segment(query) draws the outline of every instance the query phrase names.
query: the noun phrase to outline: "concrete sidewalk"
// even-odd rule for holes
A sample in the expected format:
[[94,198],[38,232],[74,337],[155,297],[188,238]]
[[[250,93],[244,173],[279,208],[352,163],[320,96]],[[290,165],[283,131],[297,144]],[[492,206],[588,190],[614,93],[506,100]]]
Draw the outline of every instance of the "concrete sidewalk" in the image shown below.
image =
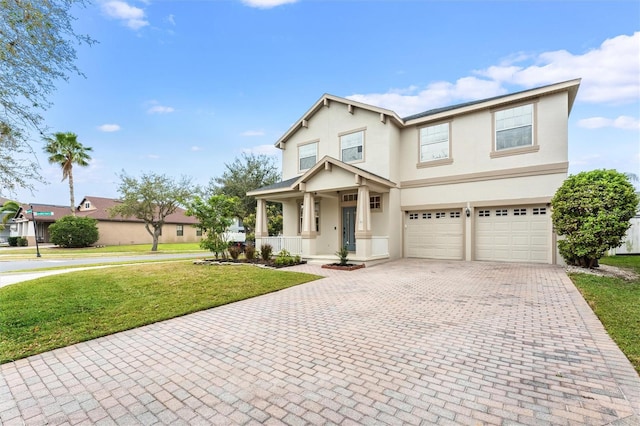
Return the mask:
[[405,259],[351,272],[328,271],[304,264],[295,270],[331,274],[328,278],[236,303],[97,339],[0,366],[0,421],[3,425],[72,424],[377,424],[482,424],[571,425],[640,424],[640,379],[560,267],[479,262],[442,262]]

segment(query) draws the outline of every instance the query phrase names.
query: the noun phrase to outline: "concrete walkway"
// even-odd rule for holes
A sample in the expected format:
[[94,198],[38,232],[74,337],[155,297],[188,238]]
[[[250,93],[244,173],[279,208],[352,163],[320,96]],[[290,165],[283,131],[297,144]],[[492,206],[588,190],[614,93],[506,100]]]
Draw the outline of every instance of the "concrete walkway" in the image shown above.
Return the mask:
[[561,424],[640,424],[640,379],[560,267],[472,262],[448,262],[401,260],[351,272],[326,271],[309,264],[294,269],[329,274],[328,278],[282,291],[60,349],[0,366],[0,421],[3,425],[74,424],[344,424]]

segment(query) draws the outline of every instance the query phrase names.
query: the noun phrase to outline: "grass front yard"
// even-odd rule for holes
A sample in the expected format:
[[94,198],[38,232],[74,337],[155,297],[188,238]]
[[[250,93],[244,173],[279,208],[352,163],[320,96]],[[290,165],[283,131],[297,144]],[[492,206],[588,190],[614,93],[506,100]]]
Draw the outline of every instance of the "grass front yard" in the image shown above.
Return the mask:
[[159,263],[72,272],[8,286],[0,289],[0,364],[50,350],[163,320],[218,306],[279,290],[314,280],[321,277],[302,273],[272,270],[248,266],[200,266],[185,262]]
[[[81,255],[85,257],[89,255],[101,256],[122,255],[159,254],[182,253],[210,253],[201,248],[198,243],[159,243],[157,252],[151,252],[151,243],[146,244],[110,246],[79,248],[41,247],[38,249],[42,256],[51,257],[67,257],[77,255]],[[28,248],[22,248],[4,247],[0,248],[0,256],[6,256],[33,257],[36,253],[36,246],[31,246]]]
[[[571,273],[570,277],[605,327],[608,333],[631,362],[636,370],[640,373],[640,279],[626,280],[621,278],[603,277],[580,273]],[[601,259],[600,264],[632,269],[640,276],[640,256],[613,256]]]

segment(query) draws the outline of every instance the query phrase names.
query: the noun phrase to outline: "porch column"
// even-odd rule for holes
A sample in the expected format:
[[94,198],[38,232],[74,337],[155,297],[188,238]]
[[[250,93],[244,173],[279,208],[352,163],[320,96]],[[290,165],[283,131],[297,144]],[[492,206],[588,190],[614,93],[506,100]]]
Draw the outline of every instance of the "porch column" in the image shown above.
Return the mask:
[[372,248],[372,243],[371,239],[372,235],[371,224],[370,199],[369,187],[367,185],[366,179],[361,178],[360,186],[358,187],[358,191],[356,213],[356,227],[355,231],[356,245],[356,257],[363,259],[371,258]]
[[256,221],[255,236],[256,239],[264,237],[268,237],[267,215],[266,212],[266,201],[263,199],[257,199]]
[[312,255],[316,254],[316,238],[315,213],[315,198],[313,193],[305,191],[303,201],[303,206],[301,230],[302,246],[302,255]]

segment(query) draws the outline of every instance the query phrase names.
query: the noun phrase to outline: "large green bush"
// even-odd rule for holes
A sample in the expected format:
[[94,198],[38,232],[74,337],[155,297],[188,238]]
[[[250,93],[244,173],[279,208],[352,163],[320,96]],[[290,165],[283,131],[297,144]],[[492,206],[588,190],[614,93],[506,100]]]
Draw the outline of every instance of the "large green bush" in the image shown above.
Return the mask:
[[614,170],[596,170],[569,176],[555,194],[552,200],[553,211],[552,216],[555,233],[565,237],[558,242],[560,253],[567,263],[590,268],[597,265],[597,261],[610,249],[620,245],[630,224],[629,220],[634,216],[639,202],[633,186],[627,176]]
[[62,247],[69,248],[87,247],[97,242],[99,238],[99,234],[97,226],[97,220],[87,217],[64,216],[49,227],[50,238],[52,243]]

